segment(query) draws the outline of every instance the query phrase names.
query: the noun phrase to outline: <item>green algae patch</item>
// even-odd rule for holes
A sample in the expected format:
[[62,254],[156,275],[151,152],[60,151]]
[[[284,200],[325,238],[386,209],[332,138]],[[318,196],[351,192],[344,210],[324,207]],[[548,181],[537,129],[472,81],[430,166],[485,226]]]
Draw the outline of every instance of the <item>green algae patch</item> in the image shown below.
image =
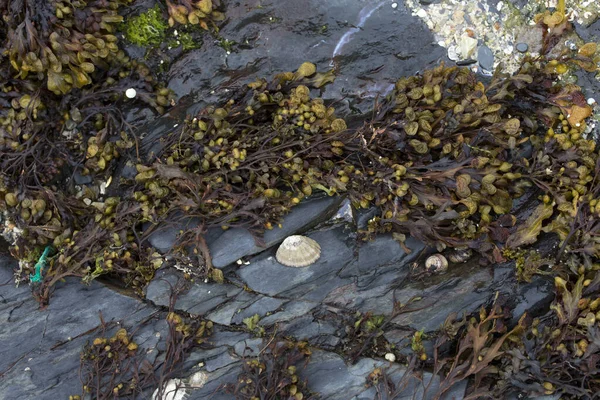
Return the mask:
[[159,7],[155,5],[155,7],[139,15],[128,20],[125,27],[125,36],[128,41],[139,46],[158,46],[163,42],[166,36],[166,31],[168,27],[167,23]]

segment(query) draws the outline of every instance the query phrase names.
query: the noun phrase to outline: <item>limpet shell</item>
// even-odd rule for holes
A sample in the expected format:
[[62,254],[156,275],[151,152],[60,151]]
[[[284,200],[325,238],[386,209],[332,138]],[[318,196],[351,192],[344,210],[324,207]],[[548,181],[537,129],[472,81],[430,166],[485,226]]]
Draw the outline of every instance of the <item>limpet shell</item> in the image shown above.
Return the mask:
[[314,239],[299,235],[293,235],[286,238],[279,247],[276,253],[276,258],[278,262],[286,266],[293,267],[303,267],[311,265],[320,258],[321,249],[319,244]]
[[439,254],[435,254],[427,258],[425,265],[426,270],[430,272],[436,273],[440,273],[445,272],[448,268],[448,261],[443,255]]

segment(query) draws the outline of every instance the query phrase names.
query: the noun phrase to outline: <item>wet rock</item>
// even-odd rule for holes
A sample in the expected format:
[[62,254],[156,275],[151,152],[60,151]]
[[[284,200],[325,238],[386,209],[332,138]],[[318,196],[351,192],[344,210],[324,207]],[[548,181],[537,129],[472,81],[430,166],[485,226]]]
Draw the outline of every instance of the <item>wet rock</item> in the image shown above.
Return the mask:
[[219,306],[209,313],[205,315],[205,317],[215,323],[225,325],[231,325],[233,317],[256,301],[261,301],[261,299],[257,300],[257,296],[253,294],[243,291],[238,294],[226,303]]
[[331,217],[335,212],[343,199],[339,197],[324,197],[306,201],[293,208],[290,213],[285,216],[281,228],[277,227],[264,233],[262,240],[265,246],[259,246],[251,233],[247,229],[237,228],[227,230],[214,241],[209,243],[213,265],[218,268],[224,267],[243,257],[258,253],[278,243],[290,235],[300,233]]
[[355,224],[358,229],[365,229],[367,226],[369,220],[381,213],[377,207],[371,207],[366,209],[360,208],[362,209],[355,209],[353,213],[354,214]]
[[425,247],[423,243],[413,238],[408,238],[405,245],[411,252],[409,254],[405,252],[397,241],[393,239],[391,235],[379,235],[374,240],[363,243],[359,246],[358,253],[358,263],[361,274],[365,274],[386,266],[392,265],[397,267],[401,265],[406,265],[412,261]]
[[237,381],[237,377],[241,371],[241,362],[237,362],[216,370],[207,374],[208,382],[201,388],[190,390],[185,400],[231,400],[233,395],[225,393],[222,389],[222,385],[225,383],[234,383]]
[[[197,102],[203,103],[228,99],[234,90],[260,76],[267,76],[283,71],[295,70],[303,61],[312,61],[323,71],[330,68],[335,54],[335,62],[339,71],[338,80],[326,87],[323,96],[328,99],[338,99],[352,97],[345,105],[367,109],[374,97],[389,86],[395,79],[434,64],[443,56],[443,49],[436,45],[428,29],[399,2],[394,12],[389,12],[389,3],[384,1],[366,2],[359,0],[333,0],[325,3],[315,0],[300,2],[292,0],[283,0],[258,7],[254,1],[246,0],[228,5],[227,15],[230,22],[221,28],[219,36],[236,43],[229,53],[217,43],[206,41],[202,48],[186,53],[172,65],[169,71],[169,86],[180,97],[187,96]],[[402,43],[403,52],[412,55],[407,59],[399,59],[394,56],[398,51],[398,43]],[[379,86],[371,82],[388,82]],[[362,102],[363,97],[369,100]]]
[[[264,316],[268,313],[278,309],[286,301],[269,297],[262,297],[250,305],[242,309],[232,318],[231,323],[236,324],[241,324],[244,318],[250,317],[254,315],[257,315],[262,318]],[[261,320],[261,325],[265,322]]]
[[478,47],[477,58],[478,62],[481,68],[486,71],[493,71],[494,67],[494,55],[490,48],[486,44]]
[[199,224],[200,220],[196,218],[178,218],[174,217],[173,219],[178,221],[168,223],[155,227],[148,223],[145,224],[144,229],[147,233],[150,228],[154,228],[148,238],[149,243],[157,250],[161,253],[166,253],[171,250],[176,243],[181,232],[190,229],[196,228]]
[[331,217],[330,222],[333,223],[342,223],[353,224],[355,220],[354,215],[354,210],[349,199],[345,198],[340,205],[336,213]]
[[311,346],[329,349],[334,349],[340,342],[340,335],[343,331],[339,326],[331,321],[316,319],[311,315],[305,315],[305,316],[297,318],[287,323],[280,324],[279,328],[287,335],[291,335],[299,340],[308,341]]
[[538,315],[542,314],[544,310],[548,310],[548,307],[555,297],[554,284],[552,280],[545,277],[535,276],[531,283],[519,285],[517,289],[517,295],[511,298],[516,299],[516,304],[513,308],[511,324],[516,324],[521,316],[525,313],[532,315]]
[[92,176],[88,175],[82,175],[80,172],[76,171],[73,176],[73,181],[78,185],[85,185],[89,184],[93,182]]
[[283,306],[281,311],[272,314],[261,319],[260,323],[267,326],[272,325],[279,322],[285,322],[298,317],[305,315],[319,305],[315,302],[301,301],[290,301]]
[[[204,315],[211,311],[235,298],[235,297],[244,290],[229,284],[203,283],[198,282],[194,284],[185,292],[178,295],[175,308],[196,315]],[[179,279],[178,275],[173,272],[159,271],[146,290],[146,298],[157,305],[165,306],[169,306],[169,298],[172,291],[178,284]],[[245,299],[243,303],[249,301],[249,299]]]
[[406,304],[410,298],[417,296],[422,298],[415,306],[421,309],[416,312],[401,314],[392,321],[399,326],[407,326],[417,330],[433,331],[438,329],[450,313],[455,312],[460,315],[476,311],[480,306],[488,301],[493,292],[491,271],[480,268],[475,258],[464,264],[450,266],[447,274],[427,277],[422,283],[415,281],[410,281],[395,291],[396,300]]
[[231,354],[225,349],[218,355],[210,359],[205,361],[205,367],[206,371],[210,373],[222,368],[230,365],[239,361],[239,358]]
[[[0,384],[0,397],[8,399],[57,399],[81,392],[81,383],[79,378],[80,352],[85,344],[93,340],[98,331],[92,331],[100,326],[100,312],[106,322],[123,320],[126,328],[135,326],[157,310],[137,300],[117,293],[94,281],[90,286],[82,285],[77,279],[66,279],[65,284],[58,284],[47,308],[40,311],[39,305],[33,298],[28,286],[12,287],[12,273],[13,261],[2,256],[0,260],[0,282],[9,284],[0,285],[0,370],[3,374]],[[166,337],[167,331],[163,320],[142,327],[133,338],[146,348],[156,346],[156,331]]]
[[320,243],[322,251],[320,259],[310,266],[302,268],[295,268],[283,266],[275,260],[273,250],[251,260],[250,264],[239,269],[237,273],[241,280],[245,282],[253,291],[263,294],[274,296],[291,289],[295,289],[308,284],[319,283],[324,276],[334,274],[352,260],[352,253],[343,240],[344,236],[341,227],[325,231],[312,233],[307,236]]
[[[315,350],[307,367],[299,373],[300,378],[307,380],[309,389],[320,394],[321,398],[329,400],[368,399],[376,398],[376,393],[374,388],[369,389],[365,387],[365,378],[376,368],[388,365],[386,361],[367,358],[360,359],[355,365],[347,365],[338,354]],[[406,386],[397,398],[432,399],[439,384],[438,378],[426,373],[421,380],[416,377],[407,379]],[[458,385],[450,390],[442,399],[463,399],[466,386],[466,382]],[[399,382],[406,370],[402,366],[395,366],[389,371],[393,382]],[[427,395],[424,394],[423,387],[430,384]]]

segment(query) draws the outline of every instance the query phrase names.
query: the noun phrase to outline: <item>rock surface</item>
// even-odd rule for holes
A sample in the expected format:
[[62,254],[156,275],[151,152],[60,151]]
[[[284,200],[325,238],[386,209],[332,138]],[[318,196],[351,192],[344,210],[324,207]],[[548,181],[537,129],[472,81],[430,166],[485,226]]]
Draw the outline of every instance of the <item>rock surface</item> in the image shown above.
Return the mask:
[[[126,320],[123,326],[130,327],[139,323],[158,310],[154,307],[115,292],[98,283],[86,286],[74,279],[69,279],[57,288],[48,307],[41,311],[28,286],[14,287],[12,272],[13,262],[4,256],[0,258],[0,399],[58,399],[81,393],[81,384],[79,379],[80,353],[84,345],[98,335],[100,330],[100,315],[106,322]],[[166,327],[161,321],[146,326],[135,335],[139,345],[148,348],[156,346],[157,339],[155,333],[166,334]]]
[[[265,342],[248,331],[243,319],[257,315],[259,328],[308,342],[313,348],[313,357],[302,375],[323,399],[374,399],[374,389],[365,388],[365,379],[374,368],[389,364],[376,356],[360,357],[351,365],[338,354],[353,341],[348,333],[359,315],[373,313],[390,319],[383,336],[388,344],[395,345],[399,353],[408,351],[410,337],[415,330],[436,331],[449,313],[470,313],[489,303],[497,292],[511,300],[516,320],[525,311],[533,313],[553,300],[552,282],[536,276],[530,284],[517,284],[512,266],[480,267],[477,259],[451,266],[445,275],[426,275],[422,267],[426,256],[433,251],[412,238],[405,243],[412,252],[408,255],[390,236],[382,235],[365,244],[356,240],[355,230],[375,215],[373,210],[354,214],[353,224],[345,225],[345,220],[315,231],[310,230],[337,211],[342,198],[330,197],[303,203],[285,218],[282,226],[265,233],[262,247],[247,230],[212,231],[207,238],[215,266],[223,269],[226,284],[193,282],[179,295],[174,308],[215,322],[214,334],[203,349],[192,352],[178,376],[185,378],[198,370],[207,374],[206,386],[189,392],[187,399],[231,399],[232,395],[217,391],[225,383],[235,382],[245,356],[257,355]],[[284,0],[268,3],[257,0],[228,1],[227,22],[220,31],[221,38],[234,42],[229,53],[218,41],[207,38],[203,46],[174,60],[167,74],[169,86],[178,96],[178,105],[158,119],[143,114],[130,122],[151,120],[140,128],[143,154],[160,147],[159,138],[208,103],[227,99],[235,89],[256,78],[296,68],[304,61],[314,62],[321,71],[336,67],[337,81],[321,90],[324,100],[341,100],[341,107],[351,118],[368,110],[377,95],[386,94],[399,76],[410,75],[438,63],[446,54],[423,24],[407,10],[403,2],[348,0]],[[40,311],[27,286],[15,288],[12,281],[13,261],[0,256],[0,399],[58,399],[82,392],[78,375],[80,350],[98,334],[100,311],[105,321],[123,321],[128,328],[146,321],[134,336],[141,348],[158,350],[147,355],[150,362],[159,357],[161,340],[166,334],[165,315],[172,289],[182,281],[178,271],[160,270],[147,289],[145,301],[126,296],[96,282],[87,287],[70,279],[59,285],[48,308]],[[291,234],[304,232],[321,244],[322,255],[318,262],[306,268],[288,268],[275,261],[275,245]],[[174,245],[181,226],[158,227],[149,242],[164,253]],[[415,311],[392,316],[394,302],[406,303],[413,298],[422,298],[411,306]],[[429,398],[415,382],[411,382],[400,398]],[[586,40],[600,37],[600,23],[596,22],[584,33]],[[466,383],[460,384],[447,397],[462,399]],[[399,382],[404,368],[396,363],[390,374]],[[480,47],[479,62],[484,68],[490,63],[484,48]],[[427,375],[423,379],[435,386],[438,378]],[[585,84],[598,90],[598,81],[586,80]],[[243,257],[249,264],[238,266],[234,262]],[[163,319],[147,319],[156,313]]]

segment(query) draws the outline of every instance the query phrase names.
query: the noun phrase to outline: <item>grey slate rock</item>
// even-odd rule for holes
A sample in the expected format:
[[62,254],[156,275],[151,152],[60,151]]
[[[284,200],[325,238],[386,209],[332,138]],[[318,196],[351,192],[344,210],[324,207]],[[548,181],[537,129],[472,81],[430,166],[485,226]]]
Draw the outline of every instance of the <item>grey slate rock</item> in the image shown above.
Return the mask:
[[493,295],[491,272],[487,269],[483,269],[478,266],[476,259],[472,259],[468,263],[451,266],[446,274],[430,276],[430,284],[424,287],[417,282],[411,282],[403,287],[397,289],[395,293],[397,301],[405,303],[413,296],[417,296],[423,298],[414,306],[422,309],[416,312],[401,314],[392,321],[399,326],[407,326],[419,330],[423,329],[427,332],[437,330],[451,312],[455,312],[462,316],[462,312],[468,314],[477,310]]
[[282,241],[288,236],[303,232],[321,222],[330,218],[336,211],[343,198],[339,196],[307,200],[292,209],[284,218],[281,228],[277,227],[271,230],[265,231],[263,239],[265,247],[258,246],[254,237],[247,229],[237,228],[227,230],[213,242],[209,242],[213,265],[218,268],[224,267],[243,257],[261,252]]
[[270,296],[274,296],[293,288],[312,283],[318,283],[325,275],[334,274],[352,260],[352,250],[344,243],[341,228],[336,228],[321,232],[317,232],[307,235],[319,243],[322,251],[320,259],[315,263],[307,267],[297,268],[283,266],[276,261],[273,252],[264,254],[252,260],[249,265],[241,267],[237,274],[253,291]]
[[289,301],[283,306],[281,311],[272,314],[261,319],[260,323],[266,325],[272,325],[279,322],[285,322],[301,316],[305,315],[315,308],[319,305],[319,303],[299,300],[300,301]]
[[[300,378],[307,379],[309,389],[320,394],[320,398],[324,400],[373,399],[376,393],[373,388],[369,389],[365,387],[365,378],[376,368],[389,365],[386,361],[367,358],[360,359],[355,365],[347,365],[338,354],[315,350],[307,367],[298,373]],[[400,393],[400,397],[394,397],[394,399],[414,399],[427,400],[432,399],[439,384],[439,379],[426,372],[421,380],[416,378],[408,380],[406,388]],[[463,399],[466,387],[466,382],[451,389],[442,399]],[[395,363],[389,372],[393,381],[398,382],[406,370],[401,366]],[[428,393],[424,394],[423,386],[431,383]]]
[[[191,285],[189,291],[179,294],[174,308],[198,315],[203,315],[211,311],[235,298],[243,290],[235,286],[228,284],[222,284],[197,282]],[[172,288],[176,285],[179,278],[176,273],[162,270],[157,272],[156,276],[146,289],[146,298],[157,305],[168,306],[169,302],[169,298]],[[248,298],[243,301],[249,301]]]
[[231,319],[231,323],[236,324],[241,324],[244,318],[252,317],[254,315],[258,315],[261,319],[261,324],[263,324],[262,317],[266,314],[273,311],[278,309],[286,301],[270,297],[262,297],[257,300],[248,306],[242,309]]
[[[149,243],[158,251],[161,253],[166,253],[171,250],[177,241],[180,231],[196,228],[200,222],[200,220],[196,218],[185,218],[184,220],[170,223],[159,226],[155,228],[148,238]],[[144,228],[145,230],[149,228],[151,224],[146,223]]]
[[[136,325],[156,311],[155,308],[113,291],[96,282],[88,286],[82,284],[76,279],[69,278],[63,283],[58,284],[47,308],[40,311],[39,304],[32,297],[29,287],[23,286],[16,288],[12,284],[12,268],[15,262],[4,257],[0,257],[0,282],[8,284],[0,286],[0,369],[4,374],[0,382],[0,397],[7,399],[35,399],[50,400],[64,398],[81,392],[81,385],[78,373],[80,362],[80,353],[84,345],[98,335],[98,332],[85,333],[100,325],[99,312],[106,322],[124,320],[126,329]],[[166,325],[159,321],[142,327],[135,335],[133,340],[140,340],[148,347],[156,345],[156,331],[166,335]]]

